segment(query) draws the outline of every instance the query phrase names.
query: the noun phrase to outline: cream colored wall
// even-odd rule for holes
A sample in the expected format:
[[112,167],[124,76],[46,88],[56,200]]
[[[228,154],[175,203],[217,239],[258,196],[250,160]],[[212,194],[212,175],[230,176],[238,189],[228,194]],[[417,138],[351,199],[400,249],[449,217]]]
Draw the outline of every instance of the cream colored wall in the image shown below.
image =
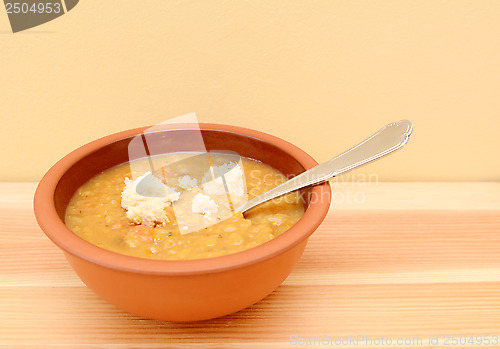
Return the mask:
[[201,121],[236,124],[265,131],[289,140],[309,152],[319,161],[327,160],[375,131],[388,122],[406,118],[413,121],[415,130],[409,145],[398,153],[358,172],[378,175],[380,180],[500,180],[500,168],[500,1],[460,0],[377,1],[291,0],[178,1],[82,0],[76,8],[63,17],[26,32],[12,34],[4,12],[0,13],[0,115],[1,119],[0,180],[17,181],[38,180],[51,165],[68,152],[89,141],[116,131],[160,122],[194,110]]

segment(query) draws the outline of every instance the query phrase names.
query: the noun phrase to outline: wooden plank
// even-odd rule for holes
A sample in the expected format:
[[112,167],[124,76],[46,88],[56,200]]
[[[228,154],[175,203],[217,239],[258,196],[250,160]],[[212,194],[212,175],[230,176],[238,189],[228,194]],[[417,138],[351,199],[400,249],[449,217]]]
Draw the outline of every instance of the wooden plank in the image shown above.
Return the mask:
[[402,182],[380,183],[375,179],[351,174],[345,178],[334,179],[330,181],[333,189],[332,206],[335,210],[374,210],[378,211],[385,210],[395,211],[404,210],[460,210],[473,211],[482,210],[487,211],[500,210],[500,182],[434,182],[430,183],[424,182]]
[[[439,336],[442,345],[445,335],[500,335],[500,217],[498,203],[498,183],[466,183],[461,192],[468,196],[470,211],[464,200],[459,205],[450,193],[459,191],[463,183],[430,183],[424,184],[380,183],[370,195],[384,204],[378,208],[374,205],[334,207],[325,221],[311,238],[302,258],[288,279],[274,293],[254,306],[224,318],[194,323],[172,323],[143,319],[124,312],[105,302],[84,286],[65,261],[63,254],[39,229],[32,212],[32,198],[35,185],[31,183],[0,184],[0,347],[29,348],[38,345],[50,347],[158,348],[163,347],[198,348],[250,348],[291,347],[294,338],[312,338],[326,336],[336,339],[359,335],[372,338],[413,339],[422,341],[406,347],[426,347],[430,336]],[[399,197],[415,190],[416,197],[414,206],[411,200],[391,203],[390,197]],[[431,195],[442,201],[432,209],[425,209],[422,201]],[[381,347],[361,341],[356,347]]]
[[0,334],[3,344],[70,344],[74,343],[103,344],[201,343],[211,342],[230,343],[266,342],[283,344],[290,343],[290,336],[307,337],[319,337],[326,335],[340,338],[360,335],[374,337],[408,338],[412,337],[425,338],[429,336],[453,334],[466,335],[483,335],[497,333],[500,320],[500,283],[460,284],[444,284],[392,285],[364,285],[282,286],[266,299],[247,309],[224,318],[194,323],[173,323],[143,319],[123,312],[101,300],[85,287],[50,288],[46,287],[0,287],[0,308],[2,312]]

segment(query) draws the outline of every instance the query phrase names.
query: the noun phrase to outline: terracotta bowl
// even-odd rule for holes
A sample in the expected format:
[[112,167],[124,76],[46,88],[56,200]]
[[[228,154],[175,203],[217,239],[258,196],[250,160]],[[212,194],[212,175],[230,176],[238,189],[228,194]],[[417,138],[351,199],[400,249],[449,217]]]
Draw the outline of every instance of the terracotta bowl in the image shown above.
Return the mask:
[[[50,169],[38,185],[34,200],[34,209],[37,221],[44,232],[54,243],[62,249],[68,261],[83,282],[105,300],[131,313],[148,318],[175,321],[191,321],[215,318],[241,310],[261,300],[278,287],[286,278],[302,254],[309,237],[321,223],[328,212],[331,194],[329,184],[323,184],[310,188],[304,216],[290,229],[275,239],[248,250],[229,255],[208,259],[180,261],[151,260],[123,255],[98,247],[80,238],[64,225],[65,210],[71,197],[82,184],[98,173],[128,160],[128,146],[134,136],[144,133],[148,128],[139,128],[110,135],[80,147],[63,158]],[[257,159],[272,166],[288,175],[296,175],[316,165],[316,161],[301,149],[279,138],[258,131],[233,126],[213,124],[199,124],[207,150],[232,150],[243,156]],[[149,143],[173,151],[189,150],[189,139],[197,132],[188,125],[171,125],[164,130],[147,134]]]

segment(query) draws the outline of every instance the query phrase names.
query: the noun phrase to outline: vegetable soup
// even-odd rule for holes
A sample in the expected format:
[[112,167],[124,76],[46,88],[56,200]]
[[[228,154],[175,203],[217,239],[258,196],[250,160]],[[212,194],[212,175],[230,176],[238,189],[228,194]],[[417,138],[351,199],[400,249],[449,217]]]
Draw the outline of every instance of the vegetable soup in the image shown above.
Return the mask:
[[65,223],[73,232],[90,243],[115,252],[136,257],[171,260],[201,259],[231,254],[260,245],[282,234],[299,220],[305,211],[301,197],[296,191],[260,205],[250,210],[243,215],[235,210],[242,203],[286,181],[286,177],[274,168],[256,160],[223,153],[175,153],[131,161],[106,170],[92,178],[78,189],[72,198],[66,210]]

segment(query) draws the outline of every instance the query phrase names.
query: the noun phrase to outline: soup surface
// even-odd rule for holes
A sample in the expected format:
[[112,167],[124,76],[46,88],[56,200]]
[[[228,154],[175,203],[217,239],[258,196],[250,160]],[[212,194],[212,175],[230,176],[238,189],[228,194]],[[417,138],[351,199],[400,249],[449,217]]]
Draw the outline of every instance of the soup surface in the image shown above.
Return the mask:
[[[233,209],[243,202],[240,197],[236,198],[226,195],[211,195],[203,190],[208,188],[200,185],[209,168],[213,176],[218,176],[213,169],[239,166],[242,170],[245,186],[243,194],[249,199],[262,193],[284,182],[288,179],[278,171],[267,165],[255,160],[228,154],[195,155],[191,153],[176,153],[125,163],[107,170],[95,176],[77,190],[66,209],[65,223],[74,233],[93,244],[112,251],[127,255],[145,258],[179,260],[209,258],[238,252],[264,243],[280,235],[298,221],[304,212],[303,202],[299,195],[294,192],[260,205],[242,215]],[[131,220],[127,215],[127,211],[123,206],[122,190],[124,191],[126,178],[132,179],[140,176],[153,168],[162,169],[163,183],[180,193],[178,200],[164,209],[167,221],[147,224]],[[197,193],[202,193],[214,200],[216,209],[196,212],[193,199]],[[185,233],[192,221],[194,228],[201,222],[205,224],[201,229]],[[200,159],[207,162],[208,166],[200,166]]]

